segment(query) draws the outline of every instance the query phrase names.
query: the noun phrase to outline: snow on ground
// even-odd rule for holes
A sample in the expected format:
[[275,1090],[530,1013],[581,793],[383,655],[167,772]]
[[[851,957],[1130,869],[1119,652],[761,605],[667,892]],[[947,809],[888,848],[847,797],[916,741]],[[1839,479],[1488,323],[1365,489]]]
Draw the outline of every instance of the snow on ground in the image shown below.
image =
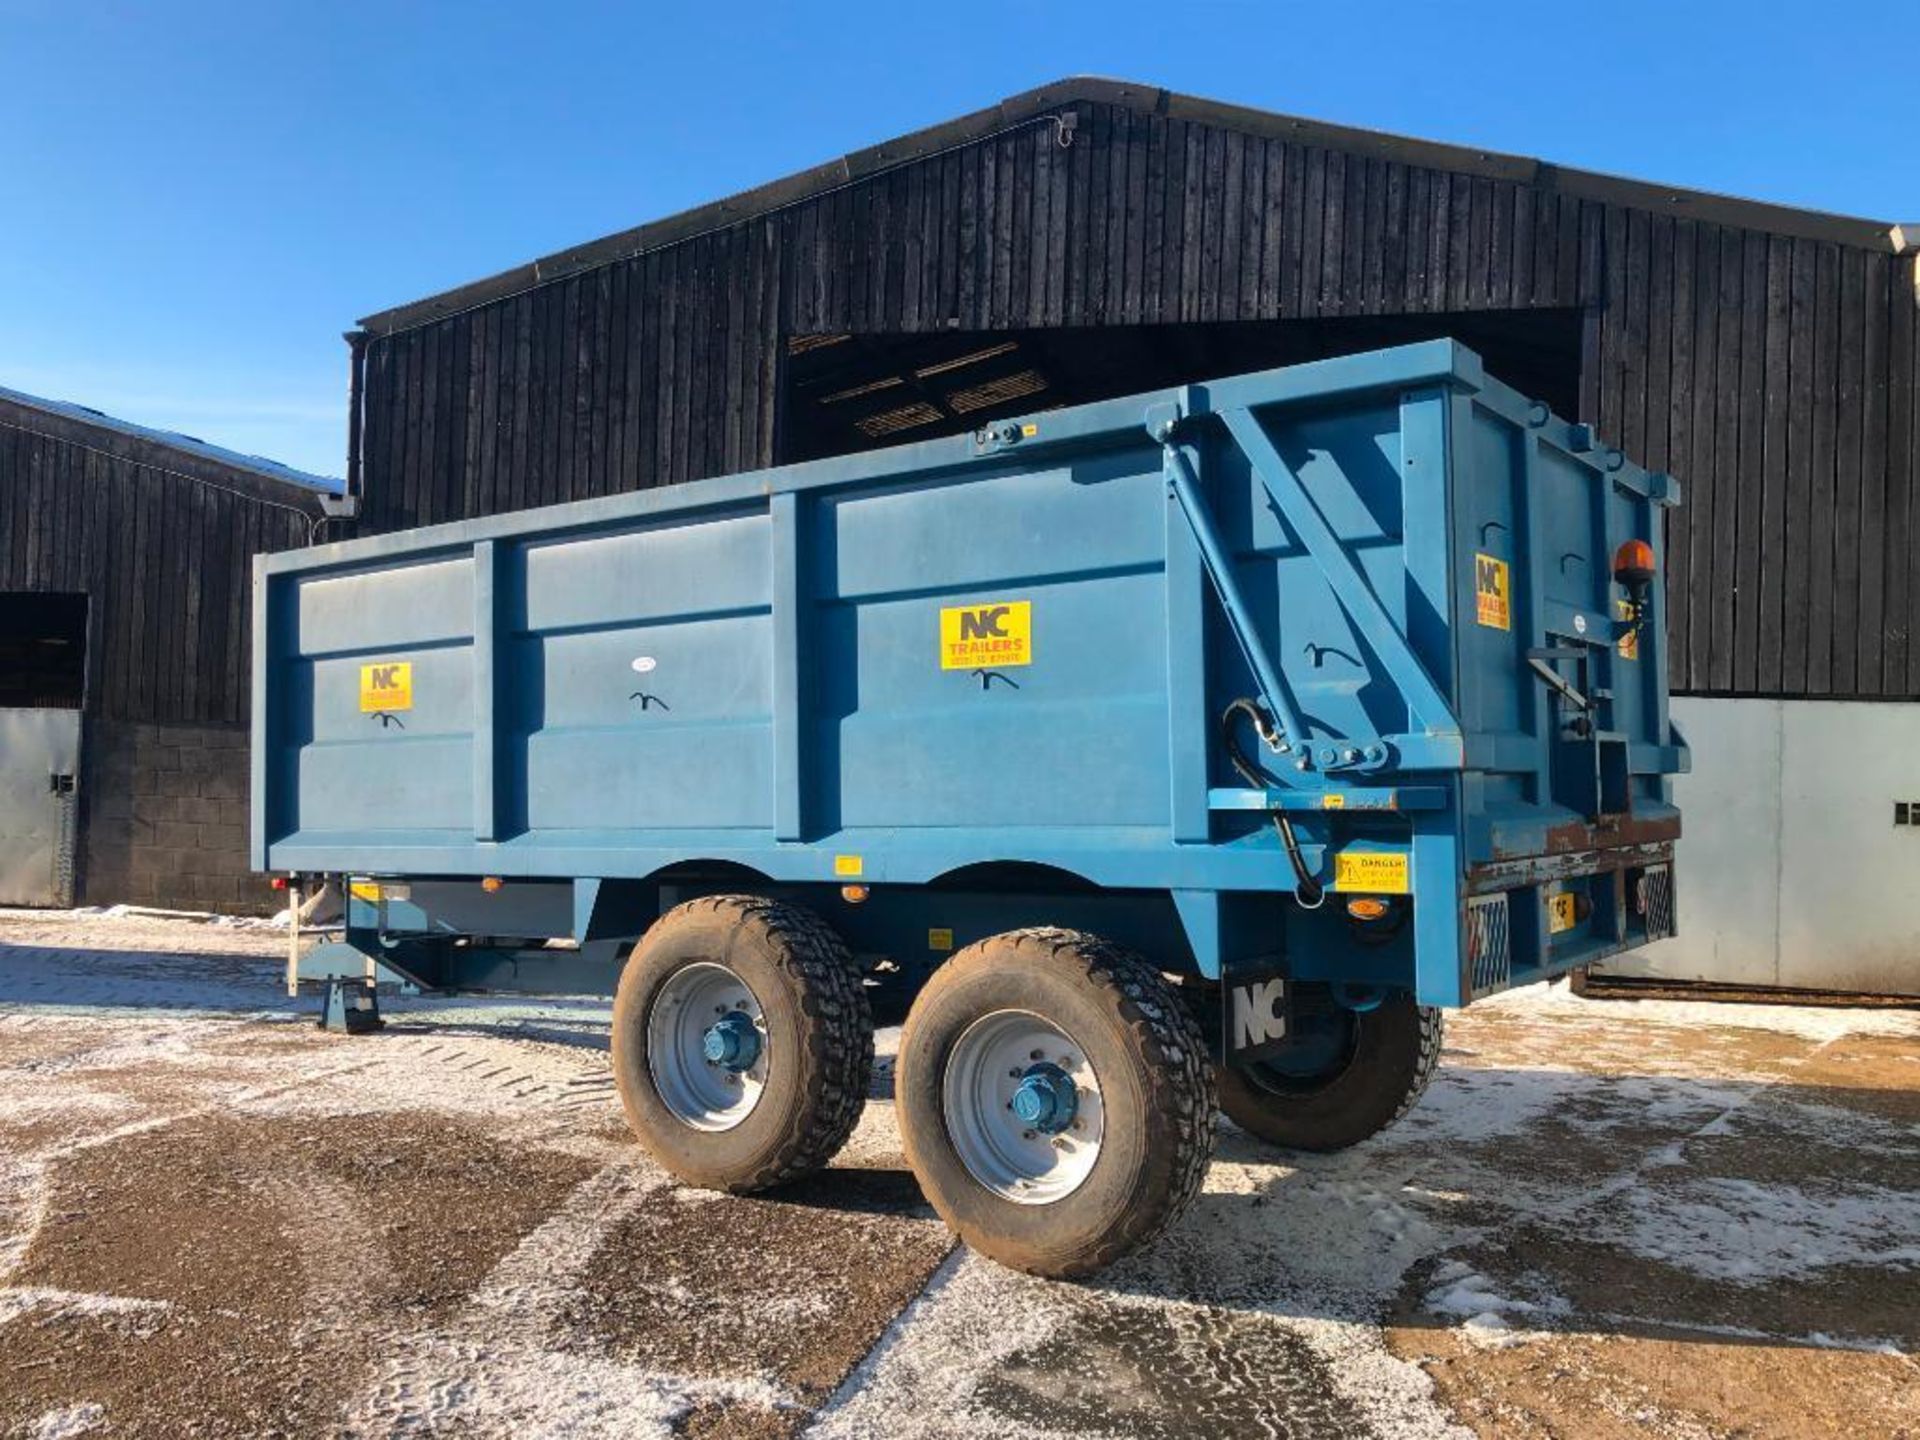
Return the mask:
[[661,1182],[616,1161],[577,1188],[569,1201],[497,1266],[463,1312],[449,1324],[392,1338],[346,1420],[350,1433],[372,1435],[425,1435],[456,1425],[481,1434],[564,1435],[582,1440],[615,1440],[643,1433],[665,1434],[699,1402],[717,1400],[777,1409],[794,1404],[781,1388],[763,1380],[699,1377],[655,1371],[602,1356],[574,1354],[547,1343],[572,1292],[612,1228],[661,1187]]
[[51,1411],[40,1417],[27,1431],[32,1440],[70,1440],[97,1430],[104,1425],[106,1417],[104,1407],[96,1403],[88,1403]]
[[1582,998],[1561,985],[1539,985],[1519,989],[1476,1005],[1476,1013],[1516,1016],[1532,1020],[1561,1018],[1588,1019],[1611,1008],[1629,1010],[1636,1026],[1672,1027],[1699,1033],[1729,1029],[1765,1031],[1821,1043],[1851,1036],[1881,1036],[1920,1040],[1920,1012],[1910,1008],[1734,1004],[1664,1000],[1607,1001]]
[[[1343,1155],[1281,1157],[1225,1124],[1203,1196],[1173,1233],[1088,1285],[1020,1277],[944,1244],[903,1170],[889,1092],[896,1031],[883,1031],[875,1098],[836,1170],[793,1200],[706,1199],[673,1185],[623,1138],[606,1052],[608,1008],[601,1000],[396,999],[385,1033],[360,1041],[320,1035],[281,990],[283,932],[152,914],[0,912],[0,1367],[53,1327],[75,1336],[64,1391],[42,1370],[13,1410],[0,1386],[0,1434],[79,1434],[166,1412],[167,1391],[127,1380],[145,1352],[225,1322],[171,1282],[123,1287],[113,1266],[67,1285],[61,1267],[109,1226],[111,1187],[76,1210],[63,1186],[145,1184],[144,1154],[221,1125],[278,1145],[289,1129],[343,1137],[296,1196],[274,1198],[275,1160],[244,1182],[304,1261],[305,1291],[269,1297],[289,1329],[342,1360],[302,1394],[332,1419],[287,1409],[289,1434],[664,1435],[685,1424],[840,1437],[1141,1435],[1458,1436],[1524,1412],[1579,1433],[1578,1385],[1478,1406],[1495,1367],[1576,1343],[1618,1347],[1621,1334],[1719,1336],[1778,1353],[1778,1374],[1815,1376],[1811,1355],[1833,1356],[1865,1404],[1920,1345],[1920,1127],[1904,1099],[1917,1014],[1583,1001],[1556,989],[1520,992],[1454,1018],[1444,1068],[1421,1105],[1395,1130]],[[530,1221],[438,1211],[381,1161],[346,1138],[375,1123],[450,1127],[446,1144],[486,1147],[448,1173],[464,1197],[514,1155],[565,1179]],[[422,1274],[490,1257],[442,1300],[372,1305],[350,1253],[398,1208],[387,1255],[458,1244]],[[1716,1433],[1716,1420],[1647,1381],[1653,1432]],[[238,1413],[289,1405],[270,1373],[231,1401]],[[1671,1337],[1657,1344],[1696,1348],[1669,1370],[1733,1362]],[[219,1211],[189,1206],[182,1224],[219,1227]],[[180,1244],[240,1245],[216,1229]],[[1581,1374],[1627,1362],[1608,1347]],[[1819,1404],[1794,1390],[1777,1407]]]
[[1811,1279],[1825,1269],[1861,1264],[1889,1267],[1920,1266],[1920,1193],[1882,1186],[1841,1183],[1764,1184],[1740,1178],[1687,1175],[1658,1190],[1637,1190],[1595,1218],[1588,1234],[1705,1278],[1749,1285],[1787,1279]]
[[1503,1293],[1503,1288],[1462,1261],[1449,1259],[1434,1271],[1423,1305],[1435,1315],[1459,1317],[1466,1337],[1479,1346],[1503,1347],[1530,1339],[1527,1331],[1515,1329],[1516,1321],[1565,1317],[1573,1308],[1557,1295],[1538,1301],[1522,1299]]

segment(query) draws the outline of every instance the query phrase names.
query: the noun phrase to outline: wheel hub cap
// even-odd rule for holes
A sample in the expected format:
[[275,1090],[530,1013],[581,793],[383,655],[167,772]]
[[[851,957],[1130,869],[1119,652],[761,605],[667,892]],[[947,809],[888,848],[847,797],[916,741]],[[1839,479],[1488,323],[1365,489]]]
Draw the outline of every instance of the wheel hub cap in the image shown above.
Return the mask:
[[747,1071],[758,1061],[761,1048],[760,1036],[751,1017],[742,1011],[735,1010],[725,1015],[706,1030],[702,1042],[702,1051],[707,1061],[736,1073]]
[[942,1077],[941,1102],[946,1131],[955,1153],[973,1179],[997,1196],[1022,1205],[1051,1205],[1076,1191],[1092,1173],[1101,1155],[1105,1108],[1100,1081],[1083,1047],[1060,1026],[1029,1010],[1005,1009],[981,1015],[953,1040]]
[[768,1081],[777,1046],[767,1035],[764,1006],[742,978],[722,963],[700,960],[683,966],[662,981],[646,1017],[647,1066],[656,1096],[675,1118],[697,1130],[720,1133],[741,1124],[755,1109]]
[[1071,1077],[1058,1066],[1050,1063],[1039,1063],[1027,1069],[1010,1102],[1016,1117],[1029,1128],[1047,1135],[1059,1134],[1070,1126],[1078,1109],[1078,1091]]

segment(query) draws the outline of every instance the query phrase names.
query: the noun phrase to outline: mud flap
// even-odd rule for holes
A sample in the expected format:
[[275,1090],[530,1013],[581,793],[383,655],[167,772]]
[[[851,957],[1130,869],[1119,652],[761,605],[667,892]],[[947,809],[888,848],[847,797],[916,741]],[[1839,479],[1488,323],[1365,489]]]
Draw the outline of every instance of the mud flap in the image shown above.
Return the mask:
[[1286,1047],[1289,1037],[1289,1000],[1287,982],[1279,969],[1254,965],[1231,967],[1221,991],[1221,1055],[1227,1064],[1243,1064],[1268,1057]]

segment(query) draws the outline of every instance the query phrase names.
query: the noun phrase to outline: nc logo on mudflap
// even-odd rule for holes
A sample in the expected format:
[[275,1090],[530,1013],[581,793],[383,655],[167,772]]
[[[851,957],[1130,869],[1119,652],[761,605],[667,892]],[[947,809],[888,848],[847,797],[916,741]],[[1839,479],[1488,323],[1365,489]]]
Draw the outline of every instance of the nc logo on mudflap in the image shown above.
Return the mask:
[[1245,1051],[1283,1039],[1286,1035],[1285,984],[1283,978],[1230,986],[1230,1016],[1228,1030],[1228,1047],[1230,1052]]

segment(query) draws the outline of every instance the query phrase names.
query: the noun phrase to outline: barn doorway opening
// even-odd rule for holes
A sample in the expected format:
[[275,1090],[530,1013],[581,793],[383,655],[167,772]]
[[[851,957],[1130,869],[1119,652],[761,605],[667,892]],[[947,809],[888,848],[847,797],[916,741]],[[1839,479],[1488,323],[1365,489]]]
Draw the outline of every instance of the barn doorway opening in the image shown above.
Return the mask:
[[777,459],[784,464],[971,431],[989,420],[1282,365],[1448,336],[1479,352],[1491,373],[1566,417],[1576,416],[1583,314],[1579,309],[1534,309],[1291,320],[903,335],[845,334],[794,336],[789,340]]
[[74,893],[81,710],[85,692],[87,604],[85,595],[0,592],[0,905],[70,906]]
[[85,694],[87,598],[83,593],[0,592],[0,708],[81,708]]

